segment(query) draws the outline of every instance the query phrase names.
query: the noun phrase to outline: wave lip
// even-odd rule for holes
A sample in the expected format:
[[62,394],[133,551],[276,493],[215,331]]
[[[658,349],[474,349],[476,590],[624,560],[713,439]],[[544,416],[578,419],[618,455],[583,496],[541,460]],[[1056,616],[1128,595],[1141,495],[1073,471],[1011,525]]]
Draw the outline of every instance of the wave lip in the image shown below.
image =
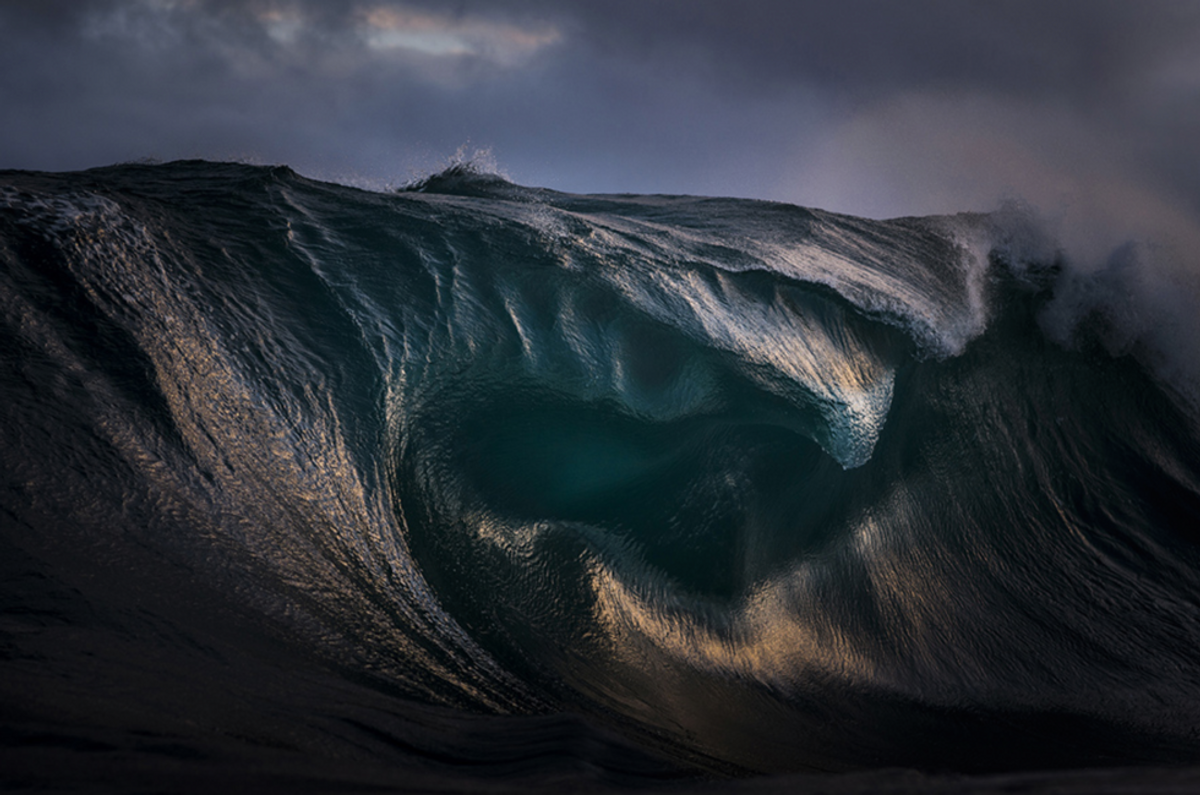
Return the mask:
[[[1122,315],[1054,325],[1071,307],[1098,304],[1055,250],[1015,245],[1005,215],[871,221],[766,202],[667,196],[581,196],[527,188],[460,166],[398,193],[372,193],[310,181],[285,169],[193,162],[55,175],[7,173],[0,177],[0,540],[10,612],[0,647],[1,687],[19,737],[31,738],[64,707],[86,736],[122,749],[137,732],[168,733],[193,752],[287,746],[308,753],[413,764],[489,757],[501,733],[525,726],[542,748],[545,714],[576,713],[579,751],[552,746],[554,759],[600,757],[642,782],[695,769],[726,772],[905,767],[975,771],[1121,763],[1193,763],[1200,637],[1195,522],[1200,513],[1196,420],[1142,347],[1113,345]],[[82,697],[96,670],[119,691],[141,694],[123,708]],[[1113,267],[1128,281],[1148,260],[1130,255]],[[435,738],[411,750],[412,725],[435,725]],[[49,660],[57,685],[38,678],[33,660]],[[157,703],[176,704],[188,720],[164,719]],[[628,749],[630,742],[667,759],[661,766]]]

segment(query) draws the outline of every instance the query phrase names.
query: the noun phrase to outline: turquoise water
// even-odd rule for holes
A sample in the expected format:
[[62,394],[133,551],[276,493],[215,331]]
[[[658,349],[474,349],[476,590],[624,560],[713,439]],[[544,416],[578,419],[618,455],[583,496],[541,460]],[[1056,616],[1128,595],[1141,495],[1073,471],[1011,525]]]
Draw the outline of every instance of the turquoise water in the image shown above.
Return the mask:
[[313,781],[345,780],[349,763],[456,786],[651,785],[701,776],[910,768],[932,775],[1192,762],[1200,711],[1196,529],[1200,509],[1195,402],[1160,343],[1187,319],[1163,316],[1160,331],[1123,345],[1122,316],[1099,304],[1077,309],[1089,282],[1060,254],[1015,245],[1029,221],[1003,214],[871,221],[766,202],[665,196],[577,196],[525,188],[459,167],[400,193],[373,193],[308,180],[285,169],[193,162],[54,175],[8,172],[0,176],[0,506],[4,575],[0,700],[12,766],[35,785],[127,769],[167,779],[182,758],[220,780],[274,782],[294,759]]

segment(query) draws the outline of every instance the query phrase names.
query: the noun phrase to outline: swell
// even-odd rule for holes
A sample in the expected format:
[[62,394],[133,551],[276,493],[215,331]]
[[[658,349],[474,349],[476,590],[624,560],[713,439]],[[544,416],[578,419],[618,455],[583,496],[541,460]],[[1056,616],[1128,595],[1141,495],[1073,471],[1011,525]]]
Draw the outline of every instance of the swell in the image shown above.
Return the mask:
[[[1111,327],[1092,318],[1067,335],[1048,321],[1078,286],[1062,257],[1022,258],[1003,215],[876,222],[770,203],[681,197],[570,196],[458,171],[391,195],[311,182],[284,169],[182,162],[59,175],[6,173],[0,198],[3,538],[10,566],[4,660],[12,731],[25,738],[66,703],[87,703],[90,681],[141,694],[129,709],[108,698],[64,713],[114,748],[148,727],[215,755],[279,746],[332,756],[452,766],[524,753],[502,736],[561,712],[586,716],[560,743],[532,728],[529,743],[546,750],[545,782],[565,759],[596,759],[605,781],[654,781],[692,767],[721,771],[843,770],[895,766],[972,771],[1125,763],[1191,763],[1197,724],[1197,438],[1189,401],[1112,343]],[[613,729],[670,761],[652,762],[606,732]],[[503,761],[479,763],[499,778],[516,774]]]

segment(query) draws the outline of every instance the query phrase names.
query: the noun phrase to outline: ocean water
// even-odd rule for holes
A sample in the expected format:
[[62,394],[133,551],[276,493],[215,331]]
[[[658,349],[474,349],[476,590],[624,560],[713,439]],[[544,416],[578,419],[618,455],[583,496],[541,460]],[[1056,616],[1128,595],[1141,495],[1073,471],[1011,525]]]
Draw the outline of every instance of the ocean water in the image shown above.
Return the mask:
[[0,785],[51,791],[589,791],[647,789],[718,791],[1189,791],[1200,780],[1200,362],[1189,282],[1133,243],[1098,265],[1079,267],[1021,211],[875,221],[769,202],[672,196],[574,195],[523,187],[461,165],[397,192],[373,192],[312,181],[283,168],[183,161],[64,174],[0,172]]

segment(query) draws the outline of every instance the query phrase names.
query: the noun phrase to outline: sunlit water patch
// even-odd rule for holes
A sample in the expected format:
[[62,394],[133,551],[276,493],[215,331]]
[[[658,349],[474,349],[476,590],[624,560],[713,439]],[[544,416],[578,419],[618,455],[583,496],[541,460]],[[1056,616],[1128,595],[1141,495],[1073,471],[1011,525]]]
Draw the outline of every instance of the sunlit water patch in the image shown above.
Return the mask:
[[529,189],[459,167],[399,193],[383,194],[312,182],[281,168],[179,162],[52,175],[7,172],[0,190],[0,448],[3,593],[0,656],[5,752],[28,784],[134,769],[170,782],[175,758],[244,782],[252,768],[275,785],[292,759],[312,781],[348,781],[347,760],[361,766],[358,783],[387,783],[401,770],[434,782],[486,781],[524,787],[648,785],[700,775],[905,769],[976,772],[1193,762],[1200,712],[1196,529],[1200,513],[1195,407],[1186,363],[1164,343],[1195,320],[1176,314],[1126,335],[1112,301],[1082,304],[1089,278],[1053,249],[1015,244],[1031,222],[1005,215],[871,221],[765,202],[677,197],[579,196]]

